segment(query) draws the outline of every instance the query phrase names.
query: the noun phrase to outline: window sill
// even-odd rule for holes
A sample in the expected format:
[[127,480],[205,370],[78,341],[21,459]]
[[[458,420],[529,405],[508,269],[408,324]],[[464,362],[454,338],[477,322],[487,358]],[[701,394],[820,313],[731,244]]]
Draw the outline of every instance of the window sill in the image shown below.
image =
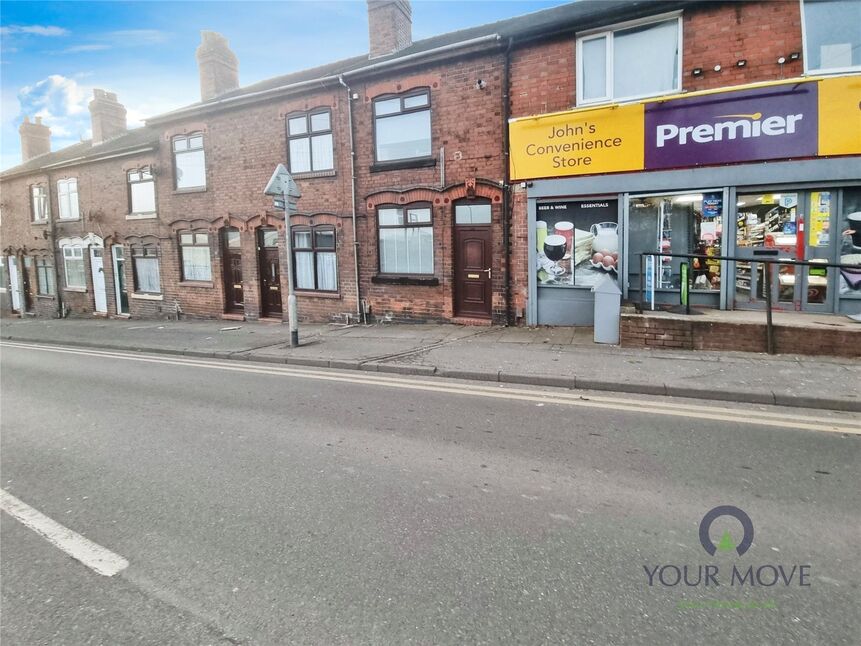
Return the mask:
[[214,288],[214,283],[210,281],[180,281],[178,284],[183,287],[198,288]]
[[126,220],[138,220],[157,219],[158,217],[157,213],[153,212],[154,213],[145,213],[137,214],[133,213],[131,214],[127,214],[125,217]]
[[64,287],[63,290],[65,292],[82,293],[86,293],[88,292],[87,288],[81,287]]
[[36,298],[40,300],[48,300],[52,301],[55,300],[55,296],[51,295],[36,294]]
[[326,170],[324,171],[313,171],[298,173],[293,173],[292,176],[295,179],[302,179],[325,178],[336,177],[336,170]]
[[297,289],[295,292],[297,296],[327,299],[341,299],[341,294],[338,292],[331,292],[311,290],[305,290]]
[[163,294],[143,293],[133,293],[129,296],[133,299],[143,300],[158,301],[163,301]]
[[401,276],[397,275],[387,275],[379,274],[372,277],[371,282],[375,284],[408,285],[417,286],[438,286],[440,283],[438,278],[434,277]]
[[49,224],[47,219],[42,219],[40,220],[31,220],[31,224],[34,225],[45,225]]
[[82,219],[80,217],[74,218],[67,218],[59,217],[57,221],[58,223],[69,222],[78,222]]
[[371,173],[405,169],[422,168],[428,168],[435,167],[437,163],[436,158],[430,157],[425,158],[420,158],[404,160],[398,160],[382,162],[377,162],[371,165],[369,169]]
[[207,191],[207,189],[204,185],[203,187],[198,187],[179,189],[175,189],[171,192],[175,195],[192,194],[199,193],[203,193]]

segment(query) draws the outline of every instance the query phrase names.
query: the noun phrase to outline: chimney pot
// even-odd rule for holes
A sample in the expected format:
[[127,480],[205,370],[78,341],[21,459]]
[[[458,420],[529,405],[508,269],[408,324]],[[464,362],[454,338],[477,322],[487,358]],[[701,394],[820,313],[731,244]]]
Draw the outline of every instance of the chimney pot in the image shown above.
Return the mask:
[[412,25],[410,0],[367,0],[369,36],[369,57],[373,58],[397,52],[412,45],[411,25]]
[[126,108],[118,102],[116,94],[102,89],[94,89],[94,99],[88,104],[91,115],[91,122],[93,134],[92,141],[93,145],[97,145],[103,142],[121,135],[127,131]]
[[25,116],[19,128],[22,156],[22,162],[26,162],[34,157],[51,152],[51,132],[49,127],[41,123],[41,117],[35,117],[35,122],[31,123],[29,117]]
[[199,71],[201,94],[201,101],[207,101],[239,88],[239,63],[235,53],[230,49],[228,40],[222,34],[211,31],[201,31],[201,43],[196,51],[196,55]]

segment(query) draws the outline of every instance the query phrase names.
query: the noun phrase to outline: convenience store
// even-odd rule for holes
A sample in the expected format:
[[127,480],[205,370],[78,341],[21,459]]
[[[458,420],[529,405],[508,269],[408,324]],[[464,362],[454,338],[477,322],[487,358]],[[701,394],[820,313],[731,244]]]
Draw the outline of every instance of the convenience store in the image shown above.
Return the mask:
[[[527,324],[592,325],[594,286],[607,278],[616,281],[625,300],[639,300],[642,287],[656,307],[680,304],[684,258],[661,258],[641,265],[641,253],[697,254],[741,257],[751,261],[692,260],[688,267],[691,304],[728,310],[764,308],[764,265],[755,259],[766,257],[858,265],[858,269],[779,266],[772,289],[776,309],[855,314],[861,310],[861,76],[829,78],[807,78],[690,94],[664,99],[515,119],[510,122],[511,177],[527,186],[528,276]],[[578,165],[559,164],[559,155],[577,157]],[[552,138],[555,142],[549,153],[536,155]],[[597,140],[616,142],[613,146],[595,146]]]

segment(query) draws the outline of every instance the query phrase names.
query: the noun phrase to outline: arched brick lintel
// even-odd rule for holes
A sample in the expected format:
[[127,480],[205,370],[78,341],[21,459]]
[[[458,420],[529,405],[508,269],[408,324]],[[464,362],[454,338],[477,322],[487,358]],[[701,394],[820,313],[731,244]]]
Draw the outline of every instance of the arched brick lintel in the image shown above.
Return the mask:
[[442,189],[428,188],[416,188],[403,191],[383,191],[369,195],[366,199],[367,208],[371,210],[381,205],[402,204],[408,204],[418,202],[428,202],[436,206],[443,206],[457,200],[474,197],[487,199],[494,203],[499,203],[502,199],[502,190],[497,184],[481,180],[477,180],[474,185],[473,195],[471,195],[467,183],[454,185]]

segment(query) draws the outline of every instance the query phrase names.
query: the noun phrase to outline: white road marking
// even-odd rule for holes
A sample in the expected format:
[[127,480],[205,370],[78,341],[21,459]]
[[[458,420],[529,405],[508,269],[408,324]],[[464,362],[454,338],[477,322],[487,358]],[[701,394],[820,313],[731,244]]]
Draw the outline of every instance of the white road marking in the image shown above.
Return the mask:
[[0,509],[42,536],[55,546],[90,569],[103,576],[113,576],[129,566],[129,562],[122,557],[56,522],[0,488]]
[[530,390],[502,384],[496,386],[455,383],[440,379],[426,380],[396,376],[385,376],[378,373],[353,371],[349,374],[335,370],[326,371],[266,364],[245,364],[232,360],[226,362],[169,355],[151,355],[143,353],[130,353],[61,346],[42,345],[19,342],[2,342],[0,345],[41,351],[102,358],[267,375],[381,386],[392,388],[545,403],[637,413],[650,413],[668,416],[731,422],[735,423],[861,435],[861,423],[848,418],[828,419],[820,417],[737,408],[724,408],[698,404],[689,406],[673,401],[645,400],[580,394],[576,392]]

